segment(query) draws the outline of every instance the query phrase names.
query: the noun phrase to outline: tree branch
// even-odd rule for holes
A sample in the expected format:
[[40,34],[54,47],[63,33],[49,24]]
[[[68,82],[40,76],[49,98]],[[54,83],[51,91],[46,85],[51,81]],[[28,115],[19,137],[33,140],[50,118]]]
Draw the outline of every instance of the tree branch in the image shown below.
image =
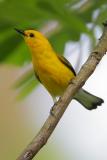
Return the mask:
[[107,22],[103,23],[104,27],[103,33],[99,41],[99,42],[90,55],[88,59],[84,65],[82,67],[75,79],[73,79],[67,88],[64,94],[54,106],[52,112],[54,114],[50,114],[47,119],[43,126],[40,130],[39,132],[29,145],[26,148],[23,152],[17,159],[18,160],[31,160],[40,150],[46,143],[50,136],[54,130],[59,121],[64,113],[68,105],[71,101],[76,92],[84,85],[86,81],[89,77],[94,71],[97,65],[100,61],[106,52],[107,50]]

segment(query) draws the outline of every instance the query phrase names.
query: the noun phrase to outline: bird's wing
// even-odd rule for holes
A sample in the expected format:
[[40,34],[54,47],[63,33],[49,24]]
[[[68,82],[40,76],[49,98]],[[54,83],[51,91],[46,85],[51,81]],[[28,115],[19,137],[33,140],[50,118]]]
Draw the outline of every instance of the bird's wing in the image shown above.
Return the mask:
[[76,77],[76,73],[70,62],[64,57],[60,55],[58,55],[59,60],[71,70],[74,74]]

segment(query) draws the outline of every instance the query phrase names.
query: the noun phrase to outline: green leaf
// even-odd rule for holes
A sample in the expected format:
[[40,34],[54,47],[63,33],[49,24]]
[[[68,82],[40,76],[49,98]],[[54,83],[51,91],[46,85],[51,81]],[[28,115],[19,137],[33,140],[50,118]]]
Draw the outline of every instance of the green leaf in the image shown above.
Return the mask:
[[53,46],[56,52],[62,54],[64,53],[64,50],[66,42],[71,41],[69,40],[74,39],[76,38],[72,36],[74,35],[70,33],[70,32],[63,29],[61,31],[56,33],[57,34],[53,34],[50,38],[49,36],[49,40]]
[[27,85],[23,86],[24,87],[19,90],[19,95],[18,93],[17,99],[20,100],[24,98],[26,98],[26,96],[27,96],[34,90],[38,83],[36,80],[32,79],[30,79],[27,83]]
[[[37,16],[38,15],[35,8],[35,4],[34,6],[35,1],[32,1],[32,4],[31,1],[27,0],[27,1],[24,0],[20,2],[22,3],[17,2],[19,1],[10,0],[10,2],[6,1],[3,1],[0,6],[0,18],[4,19],[8,19],[6,20],[13,22],[11,21],[24,23],[29,20],[30,21],[34,20]],[[3,13],[5,12],[6,14]]]
[[91,22],[92,23],[93,12],[97,10],[99,10],[100,11],[102,7],[102,6],[106,6],[106,0],[100,0],[102,1],[98,0],[96,0],[92,1],[94,0],[90,0],[85,2],[84,3],[78,10],[76,10],[75,9],[75,13],[77,11],[77,14],[87,23],[88,21],[88,23]]
[[8,22],[3,20],[1,20],[0,25],[0,32],[5,32],[3,31],[11,29],[12,26],[13,25]]
[[101,25],[103,21],[104,22],[106,19],[107,21],[107,5],[105,5],[105,7],[100,10],[100,13],[96,21],[96,23]]
[[53,1],[50,1],[47,0],[43,1],[37,1],[37,4],[38,6],[42,11],[43,16],[45,16],[46,11],[48,15],[51,15],[51,18],[55,18],[61,22],[61,24],[65,26],[67,28],[72,30],[70,31],[81,32],[88,32],[88,30],[85,23],[84,22],[77,14],[76,16],[76,13],[63,6],[59,6],[58,3],[53,3]]
[[18,79],[13,86],[16,90],[17,89],[19,94],[18,94],[17,98],[20,99],[24,98],[30,94],[38,84],[38,82],[36,78],[35,77],[33,69],[31,69],[27,71],[20,77]]
[[23,42],[24,43],[20,43],[20,45],[18,45],[14,51],[5,59],[5,63],[10,64],[12,64],[20,66],[27,64],[29,64],[31,61],[31,54],[30,54],[28,49],[25,43]]
[[34,73],[33,69],[31,69],[29,70],[24,73],[23,72],[23,76],[22,74],[18,79],[18,81],[17,79],[13,87],[17,89],[21,87],[27,83],[27,81],[29,81],[31,79],[35,79]]
[[2,62],[9,56],[11,55],[9,54],[13,54],[12,53],[20,43],[20,39],[21,40],[19,35],[19,37],[16,35],[12,35],[8,37],[6,39],[0,43],[0,62]]

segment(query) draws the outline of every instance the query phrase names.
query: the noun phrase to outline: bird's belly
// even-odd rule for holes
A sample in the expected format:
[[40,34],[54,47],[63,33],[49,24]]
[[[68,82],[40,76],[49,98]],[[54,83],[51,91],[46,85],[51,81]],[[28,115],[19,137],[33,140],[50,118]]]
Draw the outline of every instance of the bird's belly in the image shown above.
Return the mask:
[[39,77],[41,81],[41,82],[49,92],[52,96],[58,96],[62,95],[62,94],[68,85],[70,81],[74,76],[70,70],[63,68],[65,69],[61,68],[62,69],[58,68],[52,68],[48,70],[46,68],[46,71],[44,67],[42,71],[41,69],[39,72]]
[[54,78],[50,77],[50,75],[45,77],[45,76],[42,75],[42,80],[41,81],[42,83],[46,88],[52,96],[58,96],[62,94],[67,86],[67,84],[62,83],[64,84],[62,84],[60,79],[55,80],[55,76]]

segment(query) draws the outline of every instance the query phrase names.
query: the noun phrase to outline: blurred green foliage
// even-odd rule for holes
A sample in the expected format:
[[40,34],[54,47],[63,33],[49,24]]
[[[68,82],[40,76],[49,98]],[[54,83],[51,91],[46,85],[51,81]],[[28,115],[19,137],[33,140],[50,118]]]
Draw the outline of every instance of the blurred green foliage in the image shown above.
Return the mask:
[[[58,52],[63,54],[64,46],[67,41],[79,41],[82,33],[84,33],[89,36],[91,40],[95,40],[93,29],[97,26],[101,26],[102,22],[107,19],[107,4],[106,0],[86,0],[88,1],[80,0],[43,0],[23,0],[19,1],[15,0],[0,0],[0,63],[4,63],[22,66],[25,64],[29,64],[31,60],[30,54],[29,54],[25,44],[22,40],[22,38],[16,34],[13,28],[17,27],[18,29],[34,28],[40,31],[42,27],[42,29],[51,22],[54,21],[58,23],[58,25],[55,32],[54,30],[48,37],[51,42],[56,50]],[[34,79],[32,70],[30,74],[26,72],[24,76],[18,81],[17,88],[21,87],[23,92],[24,96],[32,90],[38,83]],[[92,25],[91,29],[89,29],[87,23]]]

